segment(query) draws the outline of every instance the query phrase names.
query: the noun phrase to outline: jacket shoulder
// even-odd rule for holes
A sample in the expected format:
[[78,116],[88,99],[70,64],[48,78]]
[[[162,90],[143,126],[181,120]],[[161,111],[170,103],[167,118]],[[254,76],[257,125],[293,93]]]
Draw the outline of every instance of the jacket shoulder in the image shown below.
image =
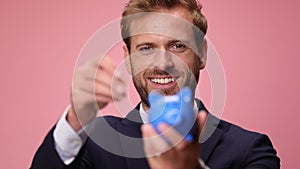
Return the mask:
[[221,120],[217,127],[223,131],[222,137],[220,138],[219,143],[216,147],[215,152],[217,154],[223,154],[223,160],[229,160],[229,156],[233,161],[235,161],[231,163],[237,166],[230,166],[233,168],[237,167],[238,168],[256,168],[254,167],[263,168],[273,168],[275,169],[280,168],[280,160],[277,156],[277,152],[273,147],[272,143],[270,139],[267,135],[245,129],[239,126],[223,120]]

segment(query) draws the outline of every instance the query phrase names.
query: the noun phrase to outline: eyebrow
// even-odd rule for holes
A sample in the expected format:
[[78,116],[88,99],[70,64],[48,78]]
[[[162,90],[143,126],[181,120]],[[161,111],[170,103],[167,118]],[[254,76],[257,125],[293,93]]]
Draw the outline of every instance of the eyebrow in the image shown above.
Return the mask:
[[[175,39],[168,41],[167,45],[168,43],[168,45],[173,44],[180,42],[187,46],[188,48],[192,48],[192,47],[191,43],[187,40],[184,40]],[[145,41],[147,42],[141,42],[141,43],[136,45],[135,49],[137,49],[141,47],[142,46],[149,46],[153,47],[157,46],[155,44],[155,42],[149,42]]]
[[189,47],[191,47],[191,45],[189,41],[185,40],[174,40],[170,41],[171,45],[173,42],[173,44],[179,42],[183,43],[184,44]]
[[137,45],[136,46],[135,48],[137,49],[142,46],[148,46],[146,45],[153,46],[154,46],[154,43],[152,42],[143,42]]

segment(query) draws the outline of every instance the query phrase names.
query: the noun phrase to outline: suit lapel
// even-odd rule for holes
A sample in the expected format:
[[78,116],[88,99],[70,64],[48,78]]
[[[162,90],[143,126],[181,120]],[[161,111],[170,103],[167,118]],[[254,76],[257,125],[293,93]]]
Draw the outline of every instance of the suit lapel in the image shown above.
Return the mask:
[[223,133],[222,129],[216,128],[213,134],[210,138],[203,143],[201,145],[201,154],[200,156],[205,163],[206,163],[217,144]]
[[204,162],[206,162],[209,158],[210,154],[212,153],[218,142],[223,134],[223,130],[220,128],[219,127],[220,119],[216,118],[216,117],[209,113],[208,114],[208,115],[206,123],[203,129],[205,133],[201,133],[199,141],[202,143],[201,148],[201,157]]
[[[205,125],[204,128],[205,133],[201,133],[200,139],[199,140],[201,144],[201,151],[200,156],[205,163],[209,158],[215,147],[218,142],[223,134],[223,130],[219,127],[220,119],[216,118],[216,117],[209,113],[207,113],[207,120]],[[207,112],[209,112],[208,111],[204,105],[200,100],[196,99],[196,102],[198,107],[198,111],[204,110]]]
[[142,139],[141,132],[140,128],[142,124],[142,120],[139,114],[138,108],[136,108],[133,110],[123,119],[118,127],[118,131],[123,134],[120,137],[121,146],[123,150],[124,156],[126,160],[127,166],[127,168],[134,169],[148,169],[149,167],[146,158],[144,158],[145,154],[144,152]]

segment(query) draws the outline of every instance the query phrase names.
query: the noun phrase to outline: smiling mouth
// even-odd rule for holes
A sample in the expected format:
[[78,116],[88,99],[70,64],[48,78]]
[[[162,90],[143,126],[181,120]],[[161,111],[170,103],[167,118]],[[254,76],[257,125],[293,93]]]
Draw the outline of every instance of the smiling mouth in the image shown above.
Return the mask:
[[151,78],[150,80],[155,83],[158,84],[167,84],[175,81],[175,78]]

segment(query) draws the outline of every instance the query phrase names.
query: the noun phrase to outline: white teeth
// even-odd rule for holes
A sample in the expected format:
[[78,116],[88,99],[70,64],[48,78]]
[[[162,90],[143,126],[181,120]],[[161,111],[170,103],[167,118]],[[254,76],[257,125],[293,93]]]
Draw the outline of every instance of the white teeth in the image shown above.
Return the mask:
[[159,78],[154,78],[150,80],[152,81],[152,82],[161,84],[165,84],[175,81],[175,79],[173,78],[163,78],[157,79]]

